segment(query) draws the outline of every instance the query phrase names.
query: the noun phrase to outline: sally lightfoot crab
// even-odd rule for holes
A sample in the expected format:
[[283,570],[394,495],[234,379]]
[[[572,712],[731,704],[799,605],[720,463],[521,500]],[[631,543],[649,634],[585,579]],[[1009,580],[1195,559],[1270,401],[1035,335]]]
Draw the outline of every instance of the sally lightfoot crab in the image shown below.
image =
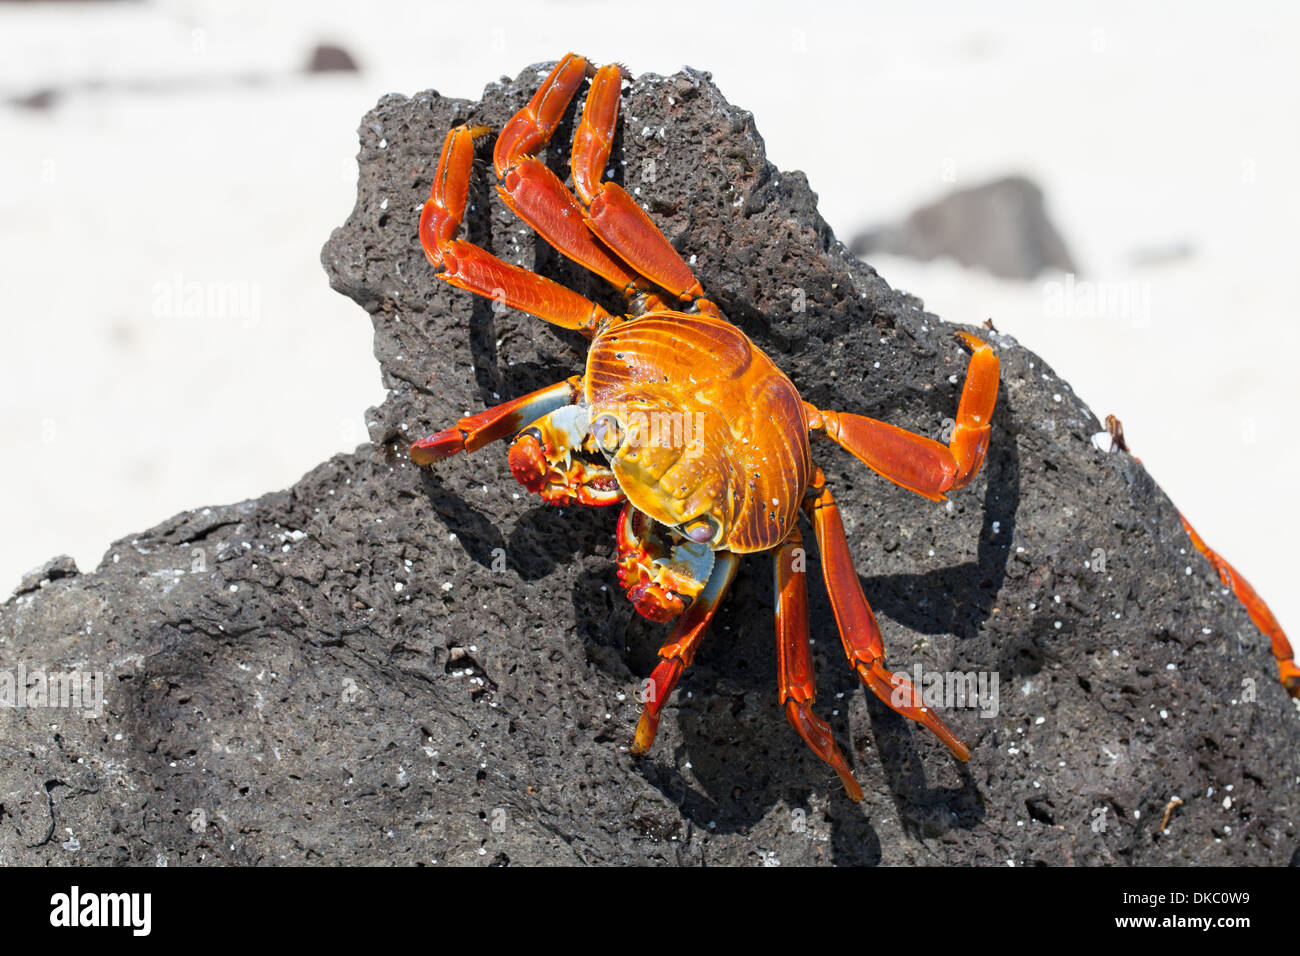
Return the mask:
[[[957,333],[972,352],[951,435],[947,445],[865,416],[816,408],[802,399],[790,379],[709,300],[689,267],[630,194],[604,177],[617,122],[623,75],[617,64],[595,68],[571,53],[555,66],[532,98],[499,132],[492,157],[503,201],[557,251],[612,283],[627,299],[626,315],[616,315],[562,285],[505,261],[457,236],[467,201],[476,141],[489,130],[465,124],[448,132],[420,222],[420,239],[427,257],[445,281],[585,335],[591,340],[584,373],[466,418],[410,446],[410,456],[420,466],[509,438],[509,469],[524,486],[554,504],[623,505],[616,532],[619,579],[639,613],[654,621],[676,621],[649,682],[632,750],[644,754],[654,739],[664,704],[694,656],[744,553],[771,552],[774,562],[779,697],[788,720],[813,751],[837,772],[852,800],[864,797],[827,725],[816,713],[800,516],[808,519],[820,550],[823,575],[846,655],[862,682],[891,708],[928,728],[963,762],[970,752],[929,708],[906,677],[887,670],[882,635],[856,575],[836,502],[810,452],[812,441],[830,439],[893,482],[935,501],[971,482],[984,460],[998,388],[999,362],[992,349],[974,334]],[[537,157],[587,76],[591,78],[571,153],[572,191]]]

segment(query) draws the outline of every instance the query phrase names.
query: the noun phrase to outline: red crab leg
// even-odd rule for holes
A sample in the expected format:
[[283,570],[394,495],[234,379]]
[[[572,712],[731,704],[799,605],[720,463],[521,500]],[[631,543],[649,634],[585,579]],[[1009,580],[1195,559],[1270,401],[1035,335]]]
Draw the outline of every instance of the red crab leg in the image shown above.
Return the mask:
[[861,415],[823,411],[807,406],[810,430],[821,430],[873,470],[897,484],[932,500],[944,500],[946,492],[962,487],[971,481],[982,465],[989,442],[990,420],[996,403],[1000,362],[989,346],[975,336],[965,332],[958,332],[959,337],[973,350],[952,434],[947,447],[933,440],[884,422]]
[[563,57],[551,71],[525,107],[516,113],[503,127],[494,147],[494,165],[498,176],[503,176],[521,157],[533,154],[546,145],[582,81],[593,71],[585,58],[571,52]]
[[659,650],[660,661],[648,681],[648,691],[631,750],[635,754],[646,754],[654,741],[663,708],[682,674],[692,661],[701,640],[735,574],[739,561],[731,551],[716,551],[713,570],[704,589],[676,623],[669,638]]
[[[1270,639],[1274,655],[1278,662],[1280,680],[1284,687],[1292,696],[1300,698],[1300,668],[1295,664],[1293,651],[1284,631],[1266,603],[1249,583],[1233,566],[1207,545],[1183,514],[1179,511],[1179,517],[1195,548],[1204,555],[1215,569],[1224,585],[1230,589],[1245,608],[1253,623]],[[1113,441],[1112,450],[1129,451],[1124,435],[1122,424],[1115,415],[1106,415],[1105,423]],[[1140,463],[1140,459],[1134,456],[1133,461]]]
[[422,211],[420,233],[423,247],[433,266],[442,266],[441,245],[454,239],[462,221],[467,202],[469,181],[474,155],[474,140],[489,131],[489,127],[462,125],[451,129],[445,139],[428,200]]
[[476,245],[455,238],[464,214],[473,159],[473,140],[488,131],[487,127],[462,125],[452,129],[447,135],[428,199],[422,211],[419,228],[421,243],[430,262],[441,270],[438,275],[452,285],[507,304],[560,326],[590,333],[609,315],[604,309],[582,296],[551,280],[504,261]]
[[892,673],[884,667],[884,648],[881,633],[854,569],[838,508],[818,468],[813,496],[805,501],[805,510],[813,522],[820,551],[825,582],[847,656],[863,682],[893,710],[920,723],[934,733],[960,761],[969,759],[969,750],[922,701],[911,682],[904,676]]
[[802,538],[797,529],[774,553],[776,608],[775,626],[777,642],[780,702],[790,723],[817,756],[837,772],[850,798],[859,803],[864,796],[826,722],[812,711],[816,688],[809,643],[806,573],[803,566]]
[[1244,577],[1229,563],[1208,546],[1183,515],[1179,513],[1179,517],[1193,544],[1210,562],[1219,575],[1224,585],[1230,588],[1239,601],[1244,605],[1253,623],[1271,640],[1273,653],[1278,662],[1280,681],[1292,696],[1300,698],[1300,670],[1295,663],[1293,651],[1285,633],[1268,606]]
[[527,424],[554,410],[577,401],[581,394],[582,380],[579,375],[517,398],[458,421],[453,427],[434,434],[413,443],[409,450],[410,457],[420,466],[427,466],[462,451],[472,452],[492,442],[513,436]]
[[557,251],[612,283],[629,297],[648,291],[646,282],[596,240],[585,223],[583,209],[561,180],[534,155],[546,144],[585,75],[591,70],[585,59],[570,52],[556,65],[528,104],[506,123],[494,147],[494,164],[499,183],[497,189],[504,203]]
[[633,268],[684,301],[694,300],[701,310],[716,314],[716,307],[703,297],[703,289],[686,263],[646,213],[621,185],[603,180],[616,128],[623,72],[616,64],[607,64],[596,71],[585,103],[582,118],[574,139],[571,166],[575,189],[586,210],[586,223],[598,238]]

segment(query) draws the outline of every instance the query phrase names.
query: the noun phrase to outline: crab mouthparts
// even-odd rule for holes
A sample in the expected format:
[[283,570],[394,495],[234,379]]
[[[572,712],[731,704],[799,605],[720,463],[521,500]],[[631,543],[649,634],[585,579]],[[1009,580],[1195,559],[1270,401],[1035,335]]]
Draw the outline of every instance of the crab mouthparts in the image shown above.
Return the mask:
[[558,457],[554,447],[546,442],[538,429],[526,429],[512,444],[508,455],[509,467],[516,480],[531,492],[538,494],[551,503],[563,504],[576,500],[584,504],[612,504],[621,499],[621,492],[613,472],[608,465],[582,450],[566,451],[563,457]]

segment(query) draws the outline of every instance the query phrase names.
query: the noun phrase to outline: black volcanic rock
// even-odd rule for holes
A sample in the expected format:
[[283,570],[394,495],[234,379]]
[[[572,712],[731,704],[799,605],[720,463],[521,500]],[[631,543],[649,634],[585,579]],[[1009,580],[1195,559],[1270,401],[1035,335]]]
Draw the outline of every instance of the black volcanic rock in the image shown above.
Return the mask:
[[[894,669],[977,672],[999,679],[998,712],[944,711],[974,755],[960,766],[934,738],[863,691],[844,662],[824,592],[810,574],[819,701],[867,794],[857,806],[788,726],[777,704],[770,562],[749,557],[645,759],[627,753],[639,708],[634,695],[668,629],[639,618],[616,586],[612,509],[550,508],[513,482],[500,445],[421,473],[404,457],[406,443],[463,415],[581,371],[584,340],[441,283],[421,253],[415,228],[447,128],[462,121],[500,125],[529,98],[545,68],[530,67],[473,103],[429,93],[387,96],[362,120],[358,205],[322,252],[331,283],[370,313],[387,401],[366,414],[373,442],[319,465],[292,488],[248,502],[184,513],[115,543],[93,573],[47,576],[0,608],[0,671],[99,671],[105,676],[102,717],[71,710],[0,709],[0,863],[903,864],[1034,864],[1286,863],[1297,848],[1293,784],[1300,772],[1296,709],[1277,684],[1267,643],[1186,538],[1172,504],[1133,458],[1093,447],[1100,422],[1044,362],[1008,337],[985,331],[1002,356],[1002,389],[986,468],[945,506],[889,485],[839,449],[816,446],[843,512],[863,585],[879,616]],[[850,255],[820,217],[806,178],[768,165],[752,115],[728,103],[704,73],[632,80],[611,166],[642,199],[723,310],[777,360],[812,403],[869,414],[935,436],[954,413],[967,358],[950,327]],[[465,226],[470,239],[617,307],[602,283],[563,260],[504,210],[480,169]],[[544,160],[564,175],[573,109]],[[1171,797],[1184,800],[1160,830]]]

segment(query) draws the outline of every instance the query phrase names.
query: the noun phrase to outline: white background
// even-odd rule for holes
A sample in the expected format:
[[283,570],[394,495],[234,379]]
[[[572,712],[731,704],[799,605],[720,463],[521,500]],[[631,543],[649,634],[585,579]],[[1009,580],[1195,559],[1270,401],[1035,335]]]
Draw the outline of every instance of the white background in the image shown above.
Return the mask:
[[[883,275],[948,320],[978,323],[988,317],[1042,355],[1100,415],[1119,414],[1135,451],[1202,533],[1266,595],[1284,625],[1300,630],[1300,595],[1294,585],[1296,451],[1296,271],[1300,214],[1300,32],[1294,7],[1280,5],[948,3],[667,5],[623,19],[616,5],[575,2],[208,3],[176,1],[134,4],[0,6],[0,100],[54,88],[55,107],[38,112],[0,103],[0,383],[3,490],[0,500],[0,590],[60,551],[93,569],[112,539],[147,527],[183,508],[238,500],[290,485],[316,462],[365,440],[362,410],[382,399],[367,315],[326,285],[318,250],[354,204],[357,122],[381,94],[426,89],[476,99],[485,83],[569,51],[666,74],[686,64],[710,70],[730,101],[753,111],[776,166],[806,171],[828,221],[843,239],[954,188],[1015,171],[1035,178],[1088,283],[1137,291],[1149,304],[1143,315],[1053,313],[1052,276],[1029,283],[1004,282],[950,264],[871,258]],[[318,41],[341,43],[361,62],[362,73],[319,77],[300,71]],[[208,294],[233,293],[231,308],[178,314],[172,292],[196,283]],[[1143,266],[1135,258],[1181,247],[1187,255]]]

